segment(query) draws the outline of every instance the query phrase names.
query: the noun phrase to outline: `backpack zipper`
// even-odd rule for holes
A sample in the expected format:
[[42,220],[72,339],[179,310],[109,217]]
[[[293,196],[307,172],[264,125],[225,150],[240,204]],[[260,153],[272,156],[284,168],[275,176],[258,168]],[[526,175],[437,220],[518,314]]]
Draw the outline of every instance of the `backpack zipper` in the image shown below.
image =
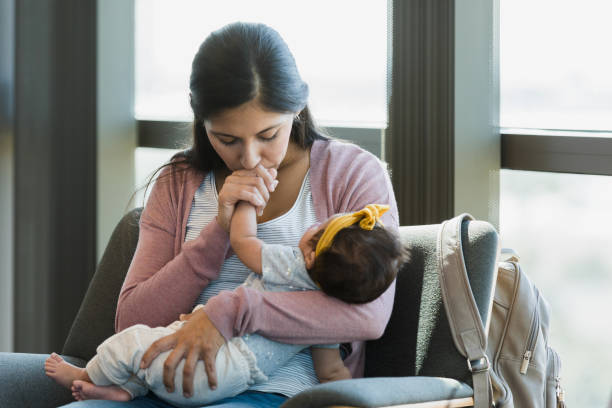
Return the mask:
[[535,349],[539,326],[539,291],[536,291],[536,304],[534,308],[534,314],[528,338],[526,350],[523,355],[523,359],[521,363],[520,370],[520,374],[526,374],[532,357]]
[[553,376],[555,383],[555,391],[557,399],[557,408],[566,408],[565,401],[565,394],[563,389],[561,386],[561,379],[559,371],[560,371],[560,360],[558,354],[553,350],[549,348],[550,354],[552,354],[554,362],[553,367]]

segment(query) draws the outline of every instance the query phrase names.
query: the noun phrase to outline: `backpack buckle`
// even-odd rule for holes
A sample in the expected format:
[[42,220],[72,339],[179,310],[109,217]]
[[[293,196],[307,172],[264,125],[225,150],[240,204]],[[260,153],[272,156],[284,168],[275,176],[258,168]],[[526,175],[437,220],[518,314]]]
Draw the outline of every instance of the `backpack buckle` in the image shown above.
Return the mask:
[[484,356],[478,359],[472,360],[468,359],[467,362],[469,370],[472,373],[476,373],[488,371],[490,366],[490,363],[487,355],[484,355]]

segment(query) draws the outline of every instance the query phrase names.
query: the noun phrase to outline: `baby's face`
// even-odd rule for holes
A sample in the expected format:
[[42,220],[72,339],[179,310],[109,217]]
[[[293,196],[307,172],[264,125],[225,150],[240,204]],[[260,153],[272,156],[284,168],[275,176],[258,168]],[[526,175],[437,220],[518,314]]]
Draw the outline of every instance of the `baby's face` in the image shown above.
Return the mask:
[[300,240],[298,246],[302,253],[306,262],[306,267],[309,269],[314,261],[314,256],[316,247],[312,243],[312,238],[320,231],[324,230],[333,218],[337,217],[339,215],[333,215],[323,222],[314,224],[308,228]]

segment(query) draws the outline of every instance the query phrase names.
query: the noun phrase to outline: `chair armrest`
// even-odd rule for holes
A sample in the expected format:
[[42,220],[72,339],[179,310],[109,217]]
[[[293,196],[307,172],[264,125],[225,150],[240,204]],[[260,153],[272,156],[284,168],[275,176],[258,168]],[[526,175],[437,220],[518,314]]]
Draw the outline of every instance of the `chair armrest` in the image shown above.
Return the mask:
[[[387,407],[396,405],[417,404],[423,404],[432,402],[443,401],[441,406],[450,407],[471,406],[472,388],[465,384],[452,379],[435,377],[379,377],[377,378],[363,378],[331,382],[315,386],[296,395],[285,402],[280,408],[327,407],[331,406],[354,407]],[[451,405],[453,400],[461,400],[464,402]],[[434,405],[414,405],[419,406],[436,406]]]

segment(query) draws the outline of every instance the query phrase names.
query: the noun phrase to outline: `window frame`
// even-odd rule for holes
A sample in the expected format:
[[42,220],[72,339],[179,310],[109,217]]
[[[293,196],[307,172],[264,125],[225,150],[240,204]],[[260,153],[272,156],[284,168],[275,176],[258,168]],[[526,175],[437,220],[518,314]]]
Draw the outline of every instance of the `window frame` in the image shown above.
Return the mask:
[[[387,129],[381,130],[381,158],[388,162],[395,195],[398,205],[401,225],[418,225],[436,223],[451,217],[457,212],[469,212],[476,217],[498,226],[500,153],[499,120],[498,37],[499,0],[489,3],[466,3],[449,0],[438,2],[388,0],[388,64],[387,89],[389,120]],[[175,148],[184,144],[171,139],[168,134],[153,136],[145,123],[138,123],[139,146],[154,146]],[[353,140],[352,128],[334,128],[331,133],[337,137]],[[476,155],[483,160],[472,160]]]
[[[458,9],[455,1],[449,1],[444,6],[388,0],[389,58],[388,71],[389,125],[388,129],[339,127],[325,128],[335,137],[354,141],[376,154],[372,141],[380,137],[380,159],[388,160],[395,175],[394,186],[402,214],[416,213],[401,221],[407,224],[428,223],[450,217],[456,212],[459,180],[469,175],[456,174],[467,165],[464,150],[469,152],[478,144],[489,143],[489,140],[466,138],[466,130],[456,123],[456,102],[452,100],[458,91],[456,87],[465,82],[464,78],[454,78],[460,43],[461,27],[453,27],[453,21],[458,25],[465,24],[464,14],[472,9]],[[532,129],[512,129],[493,126],[491,130],[499,145],[499,169],[599,175],[612,175],[612,132]],[[137,120],[138,147],[179,148],[186,145],[191,136],[190,123],[184,122]],[[492,56],[498,56],[498,42],[499,10],[497,2],[489,21],[493,31]],[[425,80],[438,85],[412,88],[410,73],[416,74],[430,72]],[[402,25],[393,26],[393,22],[404,21],[406,16],[414,16],[412,22],[427,20],[433,23],[426,25],[414,23],[408,36]],[[395,89],[411,89],[409,101],[402,98],[394,99],[391,80],[395,80]],[[435,146],[435,154],[426,161],[422,160],[426,146]],[[490,118],[494,125],[499,121],[499,113],[492,112]],[[497,84],[493,83],[486,92],[495,96]],[[424,49],[437,49],[437,53],[428,53],[423,56]],[[420,101],[428,101],[427,109],[422,108]],[[403,138],[393,138],[393,133],[401,134]],[[481,156],[489,151],[473,151]],[[414,67],[414,61],[421,61],[419,66]],[[427,213],[423,208],[436,208]],[[420,202],[412,198],[419,196]],[[479,201],[486,195],[480,194]],[[424,40],[428,46],[421,46]],[[416,169],[414,163],[421,163]]]
[[[605,175],[612,176],[612,134],[611,132],[531,129],[519,130],[515,129],[502,129],[501,138],[501,169],[594,175]],[[583,136],[588,133],[594,136]]]
[[[184,121],[154,120],[137,120],[137,147],[172,149],[180,149],[188,147],[191,143],[192,133],[192,123]],[[369,151],[384,161],[384,145],[385,129],[381,128],[322,126],[323,130],[328,134],[337,139],[348,140],[357,144],[363,148]]]

